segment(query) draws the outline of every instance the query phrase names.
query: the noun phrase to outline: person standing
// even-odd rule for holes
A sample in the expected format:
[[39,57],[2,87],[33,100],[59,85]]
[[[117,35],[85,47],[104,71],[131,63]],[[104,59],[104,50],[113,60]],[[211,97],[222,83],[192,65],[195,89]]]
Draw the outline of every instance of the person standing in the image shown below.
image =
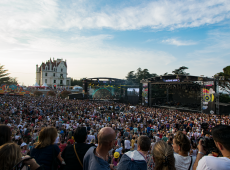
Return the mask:
[[191,170],[193,169],[193,165],[197,157],[189,156],[190,148],[191,150],[190,142],[186,135],[183,132],[179,131],[178,131],[174,137],[173,142],[173,149],[175,153],[174,155],[175,159],[175,164],[176,170],[184,170],[186,169]]
[[82,170],[83,168],[83,159],[86,153],[90,147],[95,146],[91,144],[86,144],[87,135],[86,128],[84,127],[78,127],[75,132],[74,134],[74,138],[76,142],[76,144],[67,146],[62,153],[62,155],[61,155],[64,160],[66,164],[64,168],[64,170],[76,170],[74,169]]
[[124,143],[125,147],[125,151],[128,152],[129,151],[131,147],[130,144],[131,144],[129,140],[128,141],[128,137],[126,137]]
[[226,170],[230,169],[230,134],[230,126],[226,125],[218,125],[212,129],[212,135],[216,146],[219,150],[223,156],[223,157],[207,156],[205,156],[206,151],[204,149],[202,145],[202,141],[200,139],[198,147],[199,152],[198,152],[196,160],[193,167],[193,170],[206,170],[215,169],[222,170]]
[[114,130],[110,127],[105,127],[101,129],[98,134],[98,144],[97,148],[95,147],[91,147],[87,152],[84,157],[83,162],[83,170],[99,170],[97,169],[104,170],[108,170],[112,169],[113,170],[113,164],[109,164],[106,159],[106,157],[109,151],[113,148],[116,138],[116,134]]
[[117,169],[120,170],[147,170],[147,158],[148,152],[150,148],[151,142],[148,136],[143,135],[138,138],[137,146],[138,144],[138,149],[136,150],[127,152],[122,156]]

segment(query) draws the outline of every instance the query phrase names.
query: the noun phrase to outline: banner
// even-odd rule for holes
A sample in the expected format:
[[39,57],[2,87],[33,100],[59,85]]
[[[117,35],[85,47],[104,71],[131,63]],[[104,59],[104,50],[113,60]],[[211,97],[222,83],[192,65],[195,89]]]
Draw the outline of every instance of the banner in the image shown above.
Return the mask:
[[148,83],[143,83],[142,96],[142,105],[148,105]]
[[214,81],[207,81],[209,82],[204,82],[204,85],[202,89],[202,94],[203,94],[202,98],[202,102],[203,108],[202,106],[203,113],[210,114],[215,114],[215,93],[214,89],[215,89]]

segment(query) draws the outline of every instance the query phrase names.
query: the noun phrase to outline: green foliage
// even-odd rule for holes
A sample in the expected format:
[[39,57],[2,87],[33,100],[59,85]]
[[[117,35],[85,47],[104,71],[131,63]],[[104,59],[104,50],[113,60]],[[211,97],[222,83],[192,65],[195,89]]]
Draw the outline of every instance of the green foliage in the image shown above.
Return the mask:
[[223,72],[220,72],[218,73],[213,77],[218,78],[221,76],[225,77],[223,78],[225,79],[221,79],[219,82],[219,85],[221,89],[222,90],[228,93],[229,95],[230,93],[230,66],[225,66],[227,67],[223,68]]
[[189,73],[186,73],[184,70],[188,69],[188,67],[183,66],[179,68],[174,70],[174,71],[171,72],[174,73],[176,75],[189,75]]
[[148,70],[148,69],[141,70],[143,69],[139,68],[138,68],[136,72],[136,74],[134,71],[130,71],[127,75],[126,78],[128,83],[126,84],[139,84],[142,79],[147,79],[152,77],[156,77],[158,75],[154,73],[155,74],[150,74]]
[[228,94],[224,94],[220,93],[219,100],[221,103],[230,103],[230,96]]
[[60,96],[61,98],[65,98],[68,97],[69,93],[70,95],[71,93],[72,92],[65,90],[61,92]]
[[18,84],[18,83],[16,79],[16,78],[9,77],[9,74],[11,74],[6,72],[9,71],[4,69],[4,65],[0,65],[0,85],[3,84],[8,84],[9,85],[14,84]]
[[40,91],[34,91],[34,96],[40,96],[44,94]]
[[47,94],[49,96],[56,96],[56,93],[55,92],[51,90],[52,91],[48,91]]
[[83,86],[83,84],[82,79],[79,80],[71,78],[71,86],[76,86],[74,85]]

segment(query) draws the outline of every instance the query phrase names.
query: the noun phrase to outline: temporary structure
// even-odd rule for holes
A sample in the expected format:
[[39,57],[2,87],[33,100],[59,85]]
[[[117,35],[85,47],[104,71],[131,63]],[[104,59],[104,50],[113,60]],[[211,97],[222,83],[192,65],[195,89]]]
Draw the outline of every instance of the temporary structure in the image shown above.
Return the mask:
[[46,87],[47,87],[49,86],[45,83],[41,86]]

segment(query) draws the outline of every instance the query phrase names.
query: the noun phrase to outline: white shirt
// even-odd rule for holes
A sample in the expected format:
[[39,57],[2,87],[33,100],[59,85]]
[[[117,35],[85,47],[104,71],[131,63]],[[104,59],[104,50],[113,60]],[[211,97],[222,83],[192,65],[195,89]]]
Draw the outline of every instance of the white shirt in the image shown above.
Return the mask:
[[[176,170],[188,170],[189,167],[191,162],[191,157],[189,156],[182,156],[178,154],[174,153],[175,160],[175,164]],[[190,170],[193,170],[193,164],[195,163],[196,157],[193,157],[192,155],[192,164]]]
[[57,133],[57,137],[54,143],[56,144],[60,142],[60,139],[58,134]]
[[130,143],[130,141],[128,140],[126,140],[124,141],[125,149],[130,149],[131,148]]
[[229,170],[230,168],[230,159],[225,157],[221,157],[207,156],[203,156],[205,157],[201,157],[203,158],[199,160],[198,165],[196,170]]

